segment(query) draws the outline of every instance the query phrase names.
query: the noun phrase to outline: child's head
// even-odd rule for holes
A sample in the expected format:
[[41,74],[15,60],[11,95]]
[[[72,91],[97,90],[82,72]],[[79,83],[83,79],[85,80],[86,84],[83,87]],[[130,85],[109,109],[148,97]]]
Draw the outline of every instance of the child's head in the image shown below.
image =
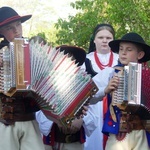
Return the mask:
[[101,53],[103,53],[103,51],[107,53],[110,51],[110,47],[108,45],[109,42],[113,40],[115,36],[115,32],[113,27],[109,24],[98,24],[95,28],[93,34],[91,38],[89,50],[89,52],[92,52],[96,50]]
[[21,23],[22,23],[31,18],[31,15],[21,16],[13,9],[10,7],[1,7],[0,10],[0,37],[4,37],[7,41],[11,42],[14,38],[21,38],[22,36],[22,27]]
[[124,65],[128,65],[129,62],[145,62],[149,60],[150,60],[150,46],[146,44],[142,37],[139,34],[131,32],[132,33],[129,33],[125,34],[122,38],[118,40],[114,40],[109,43],[110,48],[111,46],[112,51],[119,53],[119,61]]

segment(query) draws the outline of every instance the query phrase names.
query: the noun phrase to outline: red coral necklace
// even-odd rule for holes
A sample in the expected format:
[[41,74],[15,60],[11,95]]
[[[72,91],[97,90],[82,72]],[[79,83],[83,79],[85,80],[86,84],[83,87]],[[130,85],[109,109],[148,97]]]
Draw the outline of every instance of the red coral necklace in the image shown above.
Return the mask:
[[107,67],[111,67],[113,62],[113,53],[114,52],[110,51],[110,54],[111,52],[108,64],[104,65],[101,63],[99,59],[96,51],[94,52],[94,56],[96,63],[101,70],[102,70],[106,67],[109,66]]

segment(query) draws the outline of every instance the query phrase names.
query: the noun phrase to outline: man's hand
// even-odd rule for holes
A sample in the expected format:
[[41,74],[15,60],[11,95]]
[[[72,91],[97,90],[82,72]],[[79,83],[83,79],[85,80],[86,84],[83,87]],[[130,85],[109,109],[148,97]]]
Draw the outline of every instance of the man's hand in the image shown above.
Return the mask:
[[70,134],[73,134],[80,130],[80,128],[81,128],[83,123],[83,119],[81,118],[77,119],[76,117],[74,121],[73,119],[73,121],[70,128]]
[[76,119],[78,118],[75,118],[72,123],[70,127],[64,127],[59,124],[57,124],[60,130],[65,134],[73,134],[80,130],[80,129],[82,126],[83,122],[82,118]]
[[81,117],[83,118],[85,114],[85,117],[87,115],[88,107],[89,103],[88,105],[84,105],[83,108]]

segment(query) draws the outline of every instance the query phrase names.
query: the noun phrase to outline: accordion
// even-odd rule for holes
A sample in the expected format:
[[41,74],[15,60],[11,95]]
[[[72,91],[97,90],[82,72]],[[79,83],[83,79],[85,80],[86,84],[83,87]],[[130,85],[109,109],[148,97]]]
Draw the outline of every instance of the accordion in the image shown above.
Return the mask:
[[124,110],[133,114],[139,115],[141,119],[150,119],[150,105],[149,98],[144,98],[143,92],[144,94],[145,92],[144,83],[142,79],[143,77],[144,79],[144,72],[142,75],[142,64],[141,64],[130,62],[128,66],[123,67],[121,71],[120,71],[118,75],[119,79],[119,85],[117,89],[113,92],[112,93],[112,104],[117,106],[122,110]]
[[0,67],[1,74],[0,83],[0,92],[7,96],[12,97],[24,93],[28,96],[30,96],[35,99],[40,108],[46,116],[48,118],[57,123],[58,122],[65,126],[70,125],[71,121],[77,116],[81,113],[82,106],[96,93],[98,89],[89,75],[79,66],[75,62],[69,54],[64,54],[64,51],[60,51],[60,49],[53,48],[47,44],[43,45],[33,40],[29,41],[25,39],[19,38],[10,43],[9,47],[5,47],[0,50],[0,55],[2,59],[2,63]]

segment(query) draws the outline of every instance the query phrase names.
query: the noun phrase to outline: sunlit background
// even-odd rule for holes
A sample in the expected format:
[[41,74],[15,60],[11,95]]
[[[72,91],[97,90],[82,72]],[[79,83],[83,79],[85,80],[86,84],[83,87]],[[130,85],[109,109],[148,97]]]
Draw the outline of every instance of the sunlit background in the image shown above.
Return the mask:
[[37,30],[42,32],[45,28],[46,29],[52,30],[52,27],[55,22],[57,22],[58,18],[62,18],[64,19],[68,17],[70,15],[74,15],[76,12],[70,5],[71,2],[75,2],[75,0],[24,0],[26,1],[18,0],[1,0],[0,5],[1,3],[1,7],[5,6],[9,6],[15,9],[19,14],[20,15],[25,15],[32,14],[32,18],[23,24],[24,34],[24,36],[28,36],[31,34],[36,34]]

